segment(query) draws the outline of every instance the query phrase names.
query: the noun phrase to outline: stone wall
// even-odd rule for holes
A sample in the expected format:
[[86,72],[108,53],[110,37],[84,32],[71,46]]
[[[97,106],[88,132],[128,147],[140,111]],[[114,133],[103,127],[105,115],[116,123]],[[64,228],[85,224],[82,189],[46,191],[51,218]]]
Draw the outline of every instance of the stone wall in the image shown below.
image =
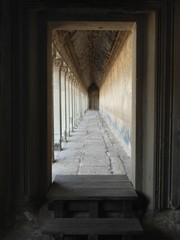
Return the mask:
[[120,140],[125,150],[130,157],[131,153],[131,149],[132,113],[132,57],[132,33],[130,33],[124,44],[122,49],[116,58],[106,77],[105,81],[100,90],[100,111],[107,121],[110,126],[114,131],[116,135]]

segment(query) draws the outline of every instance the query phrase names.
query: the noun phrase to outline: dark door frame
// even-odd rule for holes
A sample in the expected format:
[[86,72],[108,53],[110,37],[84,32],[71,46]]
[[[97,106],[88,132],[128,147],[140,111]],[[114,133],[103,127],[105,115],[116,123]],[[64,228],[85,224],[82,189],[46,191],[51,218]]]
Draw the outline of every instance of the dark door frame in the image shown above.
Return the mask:
[[[156,37],[157,35],[156,56],[157,61],[156,65],[155,112],[155,146],[156,144],[154,163],[155,161],[155,208],[169,207],[171,196],[171,167],[172,163],[171,156],[171,132],[172,124],[171,120],[172,106],[172,78],[171,74],[172,68],[172,43],[170,35],[172,31],[173,5],[173,1],[148,1],[141,1],[136,4],[132,1],[122,1],[120,6],[112,6],[108,12],[105,6],[99,8],[91,6],[89,10],[85,7],[80,5],[74,6],[67,9],[64,3],[64,7],[56,1],[48,5],[48,3],[41,4],[37,2],[27,1],[26,8],[28,19],[33,21],[33,26],[28,26],[32,29],[31,33],[35,32],[35,38],[30,39],[35,42],[29,46],[31,52],[35,44],[37,52],[33,57],[33,53],[29,53],[28,62],[28,73],[32,72],[28,78],[27,86],[28,96],[27,102],[30,106],[27,107],[27,117],[28,121],[26,125],[27,129],[27,150],[26,154],[27,162],[26,166],[27,188],[27,195],[33,200],[42,199],[51,183],[51,157],[52,151],[51,120],[51,94],[49,94],[51,87],[48,80],[51,77],[46,69],[51,64],[48,59],[47,48],[48,40],[48,26],[50,22],[57,21],[107,21],[136,21],[138,26],[143,25],[143,21],[148,13],[152,11],[156,11],[157,23],[157,28]],[[136,158],[138,162],[136,172],[141,176],[136,183],[137,188],[141,190],[143,177],[142,174],[142,149],[143,145],[142,132],[142,119],[136,118],[136,126],[139,130],[136,134],[136,149],[140,149],[136,153]],[[137,116],[142,116],[142,88],[143,78],[142,69],[144,49],[137,54],[137,90],[139,94],[137,92]],[[36,119],[31,114],[32,109],[37,115]],[[35,133],[36,139],[31,135],[32,130]],[[38,66],[30,63],[35,60]],[[144,33],[138,30],[138,34],[142,35]],[[35,168],[36,180],[33,176]],[[34,74],[37,81],[33,80]],[[38,19],[38,26],[36,21]]]

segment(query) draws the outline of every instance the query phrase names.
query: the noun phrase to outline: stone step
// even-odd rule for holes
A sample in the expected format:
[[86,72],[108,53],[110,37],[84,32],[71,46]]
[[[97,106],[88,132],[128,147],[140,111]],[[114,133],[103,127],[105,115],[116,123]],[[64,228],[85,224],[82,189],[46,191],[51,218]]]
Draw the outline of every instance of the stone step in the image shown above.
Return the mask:
[[131,239],[132,236],[137,235],[142,235],[143,231],[143,229],[137,218],[57,218],[59,219],[54,219],[50,221],[45,224],[42,230],[42,234],[49,235],[55,238],[56,239],[63,240],[65,235],[66,236],[88,236],[88,240],[92,239],[97,240],[99,236],[120,236],[122,237],[118,239]]
[[61,217],[65,217],[66,213],[69,211],[81,212],[85,211],[89,212],[89,217],[105,217],[107,212],[112,211],[118,211],[122,213],[121,217],[130,217],[133,215],[131,213],[133,209],[134,202],[138,200],[137,194],[127,176],[128,175],[111,175],[107,176],[101,175],[67,175],[63,176],[61,175],[57,175],[49,190],[47,194],[47,198],[49,202],[49,210],[53,210],[56,218]]
[[131,183],[126,175],[122,175],[100,176],[83,175],[65,176],[61,176],[57,175],[48,192],[46,197],[49,201],[56,200],[130,200],[137,199],[137,195]]
[[80,200],[67,200],[62,201],[60,200],[56,200],[48,203],[48,210],[53,211],[54,211],[55,218],[56,217],[68,217],[73,216],[73,213],[87,213],[89,217],[105,217],[112,214],[116,212],[120,217],[131,217],[135,215],[134,207],[136,204],[134,201],[130,200],[113,200],[115,201],[109,200],[88,200],[84,201]]

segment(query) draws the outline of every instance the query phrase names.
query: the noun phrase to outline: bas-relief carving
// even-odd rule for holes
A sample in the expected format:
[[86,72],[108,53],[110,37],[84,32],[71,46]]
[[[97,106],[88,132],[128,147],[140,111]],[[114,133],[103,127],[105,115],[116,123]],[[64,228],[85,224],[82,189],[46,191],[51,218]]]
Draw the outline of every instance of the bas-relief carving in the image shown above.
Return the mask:
[[55,58],[54,60],[53,58],[53,63],[55,67],[59,67],[60,68],[63,64],[63,60],[60,58]]
[[65,73],[69,72],[68,71],[68,67],[64,65],[62,66],[61,67],[61,71]]

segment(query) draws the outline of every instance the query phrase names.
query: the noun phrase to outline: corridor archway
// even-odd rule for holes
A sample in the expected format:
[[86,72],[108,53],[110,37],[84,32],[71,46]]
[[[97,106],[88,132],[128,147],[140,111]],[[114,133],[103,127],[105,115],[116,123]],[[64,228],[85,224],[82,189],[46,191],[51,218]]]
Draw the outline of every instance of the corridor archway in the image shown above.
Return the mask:
[[[142,21],[121,23],[122,22],[116,22],[116,24],[110,23],[84,23],[76,22],[72,23],[62,22],[57,22],[51,25],[49,31],[49,35],[53,37],[54,32],[53,31],[57,29],[64,32],[65,31],[70,32],[70,37],[74,32],[92,30],[97,30],[101,29],[106,30],[120,30],[122,26],[125,32],[124,26],[128,26],[128,29],[132,36],[131,39],[133,39],[132,43],[134,47],[132,47],[132,55],[130,59],[133,63],[131,69],[126,69],[126,74],[130,74],[132,77],[132,87],[130,91],[131,106],[130,111],[131,115],[131,125],[130,134],[123,130],[117,131],[117,121],[116,117],[112,122],[113,114],[111,117],[109,122],[117,137],[122,136],[124,137],[124,146],[131,157],[131,162],[127,164],[129,165],[129,178],[137,189],[142,189],[143,183],[142,181],[144,173],[151,177],[151,182],[145,181],[147,185],[146,187],[149,195],[153,195],[154,175],[153,171],[154,161],[149,159],[153,159],[154,151],[153,147],[147,154],[146,148],[152,147],[154,135],[154,103],[155,99],[151,97],[154,95],[155,67],[155,60],[154,62],[155,54],[155,40],[154,36],[155,28],[155,14],[150,14],[146,24],[150,24],[147,33],[149,37],[147,42],[145,41],[144,34],[144,30]],[[113,92],[108,92],[113,96],[117,96],[116,100],[110,101],[105,97],[103,101],[102,88],[100,91],[100,106],[99,104],[100,111],[105,117],[108,122],[108,115],[111,111],[103,107],[102,103],[106,105],[108,102],[115,106],[119,103],[118,94]],[[142,54],[144,50],[146,48],[147,54],[146,56],[147,62],[145,62]],[[147,109],[147,107],[153,110],[150,112],[143,112],[143,108]],[[152,128],[148,130],[148,121],[150,120]],[[116,86],[111,84],[105,87],[106,91],[110,89],[109,86]],[[128,98],[128,94],[122,89],[124,96]],[[136,33],[136,27],[137,22],[140,30]],[[49,44],[49,53],[52,52],[51,46]],[[143,148],[142,146],[142,136],[144,139]],[[82,88],[84,87],[82,83],[83,82],[79,81],[80,86],[82,84]],[[123,108],[127,109],[126,103],[121,109]],[[69,64],[67,60],[67,56],[65,64]],[[119,91],[116,87],[113,91]],[[144,157],[144,163],[142,163],[142,157]],[[127,118],[124,122],[128,123]],[[144,92],[148,93],[145,95],[142,93]],[[120,67],[116,68],[117,69],[121,69]],[[78,31],[76,30],[78,25]],[[49,41],[52,39],[49,37]],[[147,71],[144,71],[145,67]],[[144,100],[146,103],[144,106]],[[113,61],[111,63],[112,66]],[[115,74],[116,70],[113,74]]]
[[[126,167],[128,176],[132,179],[135,174],[135,159],[132,158],[131,153],[134,152],[135,143],[132,137],[135,132],[136,127],[133,121],[136,117],[136,111],[131,110],[136,108],[135,104],[136,100],[136,85],[135,81],[136,77],[136,22],[130,22],[122,23],[120,22],[115,24],[111,23],[106,24],[104,23],[89,23],[82,25],[81,23],[67,23],[59,24],[59,28],[53,30],[52,35],[53,71],[54,99],[53,103],[54,107],[54,142],[55,147],[59,144],[59,150],[61,151],[65,145],[74,127],[77,126],[84,113],[89,109],[94,110],[98,110],[113,132],[121,144],[125,153],[119,153],[120,157],[119,161],[122,161]],[[79,30],[76,30],[78,24]],[[57,139],[56,135],[60,137]],[[64,46],[66,43],[66,49]]]
[[[135,109],[136,89],[135,83],[136,75],[136,26],[135,22],[128,22],[126,23],[119,23],[107,25],[101,22],[101,26],[97,23],[83,25],[79,24],[78,31],[76,30],[77,24],[64,24],[52,32],[53,50],[53,69],[54,93],[54,129],[58,129],[54,132],[55,140],[57,132],[61,132],[59,135],[59,149],[62,150],[64,145],[67,141],[67,138],[76,126],[87,109],[94,109],[98,110],[110,127],[116,136],[121,142],[125,150],[127,157],[123,157],[130,160],[124,164],[128,167],[127,171],[130,178],[135,174],[135,163],[132,159],[131,152],[135,145],[131,138],[135,132],[135,125],[131,120],[136,118],[136,112],[131,110]],[[76,60],[75,66],[68,54],[69,50]],[[64,48],[64,38],[67,45],[68,51]],[[80,98],[82,93],[85,98]],[[76,69],[76,65],[80,67],[80,69]],[[77,75],[80,71],[82,76]],[[135,87],[132,92],[133,84]],[[134,166],[130,162],[133,161]],[[59,90],[59,97],[57,93]],[[70,123],[72,123],[69,129]]]
[[[101,22],[93,22],[93,18],[84,18],[90,21],[79,21],[84,17],[79,15],[74,18],[77,21],[63,21],[63,18],[67,20],[63,13],[57,15],[50,11],[47,15],[42,13],[39,24],[42,30],[37,42],[34,38],[30,43],[30,49],[36,49],[41,59],[39,66],[38,76],[35,78],[31,77],[36,74],[36,68],[35,61],[31,61],[30,69],[32,69],[30,77],[30,93],[32,94],[34,87],[41,89],[41,94],[38,99],[38,106],[30,105],[30,111],[37,112],[39,108],[42,113],[45,120],[38,130],[42,132],[41,139],[36,138],[31,146],[34,148],[37,141],[42,145],[39,155],[36,151],[31,151],[28,157],[34,161],[30,165],[36,164],[36,160],[41,155],[41,163],[45,162],[42,179],[46,178],[42,183],[43,188],[51,184],[51,172],[53,156],[53,132],[52,83],[52,31],[59,28],[61,22],[61,27],[67,30],[67,26],[74,24],[74,29],[79,29],[79,24],[87,30],[87,22],[92,30],[98,26],[101,28],[103,23],[108,29],[115,23],[115,29],[119,28],[118,23],[126,20],[135,22],[137,26],[137,40],[136,45],[137,54],[135,54],[136,61],[136,65],[133,65],[136,73],[136,79],[134,89],[136,90],[133,94],[133,101],[134,107],[132,107],[134,119],[135,127],[132,133],[132,141],[135,145],[132,152],[132,169],[134,169],[134,175],[132,174],[131,180],[137,189],[142,190],[150,196],[154,202],[155,190],[154,185],[161,184],[158,178],[156,182],[157,173],[153,170],[162,171],[160,159],[156,157],[160,154],[159,145],[155,144],[155,137],[158,143],[161,137],[158,132],[163,129],[161,125],[155,125],[155,122],[160,116],[159,110],[163,100],[161,99],[160,90],[156,85],[158,75],[162,81],[161,74],[162,69],[159,65],[163,65],[163,62],[155,61],[157,52],[161,55],[166,54],[160,49],[156,47],[156,32],[157,28],[155,12],[151,11],[144,15],[131,15],[128,17],[120,14],[116,14],[109,18],[113,22],[105,22],[101,17]],[[30,32],[31,37],[38,29],[37,24],[32,16]],[[30,117],[29,121],[33,121],[31,115],[27,115]],[[157,97],[160,104],[157,104]],[[43,70],[47,68],[48,72]],[[157,67],[160,71],[157,73]],[[38,83],[37,79],[41,79]],[[38,171],[35,172],[37,176]]]
[[99,110],[99,89],[95,83],[92,83],[90,87],[88,88],[89,104],[89,109],[98,110]]

